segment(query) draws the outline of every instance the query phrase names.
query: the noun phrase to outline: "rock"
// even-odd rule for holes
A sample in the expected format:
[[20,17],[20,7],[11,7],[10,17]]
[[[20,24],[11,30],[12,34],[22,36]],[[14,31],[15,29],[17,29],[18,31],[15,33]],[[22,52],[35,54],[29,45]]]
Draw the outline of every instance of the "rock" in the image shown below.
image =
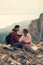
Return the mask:
[[[23,51],[24,50],[19,48],[16,51],[11,48],[11,46],[9,47],[4,44],[2,45],[2,44],[0,45],[0,65],[43,65],[43,52],[40,50],[41,49],[43,48],[43,45],[42,44],[43,44],[43,42],[40,42],[40,43],[35,45],[37,47],[37,46],[39,47],[37,50],[34,50],[35,53],[32,52],[31,50],[32,48],[30,49],[30,51],[29,50],[28,51]],[[8,50],[4,49],[4,47],[7,47],[8,48]],[[9,49],[12,49],[14,51],[9,50]],[[36,54],[35,54],[36,53]]]
[[41,47],[39,47],[35,45],[31,46],[31,48],[35,51],[39,49]]
[[40,54],[36,56],[38,56],[38,58],[39,58],[43,57],[43,55]]
[[41,16],[37,19],[33,20],[32,20],[30,25],[29,26],[29,31],[32,37],[33,44],[34,43],[38,43],[43,40],[43,13],[39,15]]

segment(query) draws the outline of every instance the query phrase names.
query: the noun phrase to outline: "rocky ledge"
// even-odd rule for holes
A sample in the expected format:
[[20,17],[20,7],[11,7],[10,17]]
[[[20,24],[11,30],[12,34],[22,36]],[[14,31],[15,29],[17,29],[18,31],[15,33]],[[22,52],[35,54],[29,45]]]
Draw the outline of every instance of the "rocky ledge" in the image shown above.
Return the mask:
[[[43,42],[40,42],[39,44],[32,46],[30,50],[26,50],[24,51],[23,49],[17,48],[19,49],[13,50],[13,49],[10,45],[0,44],[0,65],[43,65]],[[33,51],[32,52],[32,50],[33,50]]]

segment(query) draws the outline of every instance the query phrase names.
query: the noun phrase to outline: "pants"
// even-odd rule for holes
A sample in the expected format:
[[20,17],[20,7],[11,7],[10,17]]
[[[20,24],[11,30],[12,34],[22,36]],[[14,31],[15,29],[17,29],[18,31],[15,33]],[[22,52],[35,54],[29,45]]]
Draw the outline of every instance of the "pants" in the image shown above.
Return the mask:
[[23,46],[23,42],[18,42],[12,45],[12,46],[16,48],[22,48]]

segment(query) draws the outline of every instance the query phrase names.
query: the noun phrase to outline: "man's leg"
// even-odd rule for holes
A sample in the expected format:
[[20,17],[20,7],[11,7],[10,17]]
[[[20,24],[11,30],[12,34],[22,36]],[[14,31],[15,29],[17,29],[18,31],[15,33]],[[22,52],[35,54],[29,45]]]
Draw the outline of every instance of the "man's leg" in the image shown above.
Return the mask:
[[12,45],[14,46],[12,47],[17,48],[22,48],[23,46],[23,42],[18,42]]

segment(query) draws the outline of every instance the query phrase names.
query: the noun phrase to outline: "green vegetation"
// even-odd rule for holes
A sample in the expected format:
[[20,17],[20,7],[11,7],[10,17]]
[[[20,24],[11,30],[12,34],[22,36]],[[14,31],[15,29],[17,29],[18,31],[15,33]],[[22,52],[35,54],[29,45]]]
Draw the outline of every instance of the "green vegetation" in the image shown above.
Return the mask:
[[2,29],[0,29],[0,43],[4,43],[5,42],[5,38],[8,33],[9,35],[9,31],[10,33],[11,31],[14,27],[14,26],[18,24],[18,25],[22,26],[20,27],[20,31],[19,31],[22,35],[22,29],[24,28],[28,28],[28,27],[30,23],[29,21],[21,21],[23,22],[16,23],[12,25]]

